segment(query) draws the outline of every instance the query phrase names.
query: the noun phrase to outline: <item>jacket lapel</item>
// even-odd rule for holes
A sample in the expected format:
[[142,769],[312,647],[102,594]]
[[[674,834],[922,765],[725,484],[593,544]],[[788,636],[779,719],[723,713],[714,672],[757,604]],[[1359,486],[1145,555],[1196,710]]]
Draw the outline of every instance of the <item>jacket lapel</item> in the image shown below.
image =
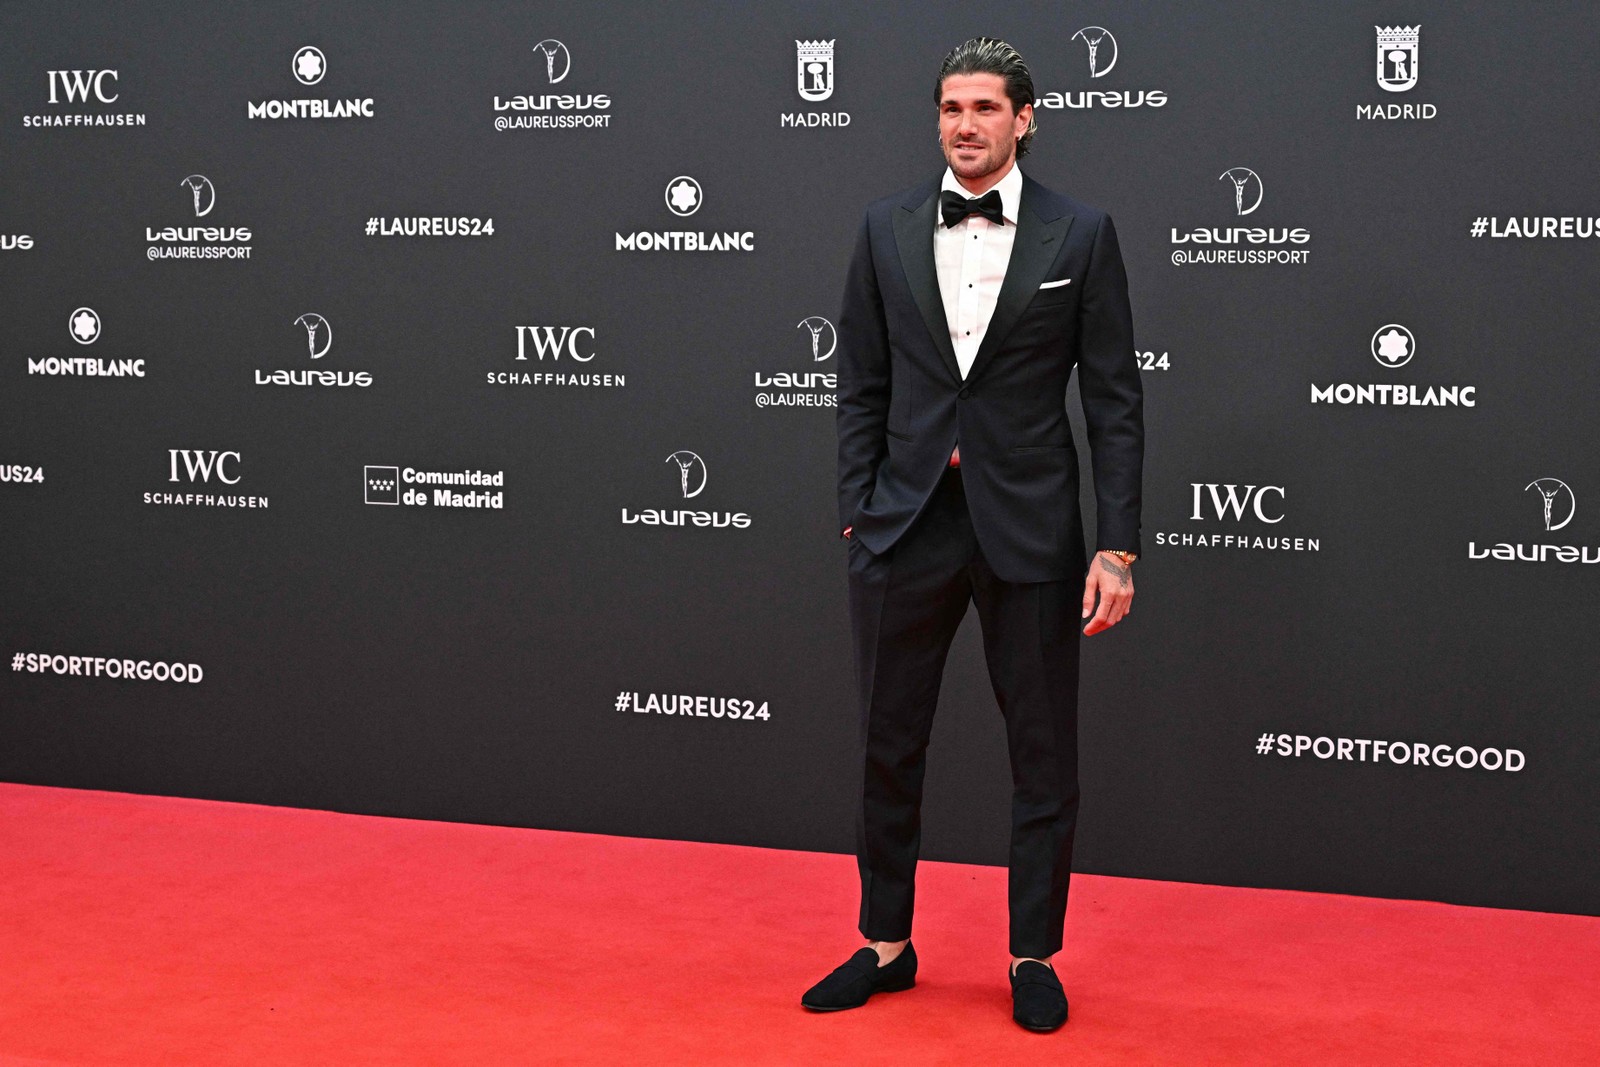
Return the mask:
[[901,263],[911,291],[943,362],[956,381],[962,380],[950,335],[937,276],[933,244],[934,227],[938,216],[939,184],[936,179],[931,186],[920,186],[893,212],[893,226]]
[[[1037,293],[1060,249],[1075,217],[1061,211],[1038,183],[1024,175],[1013,248],[994,311],[966,380],[975,381]],[[939,322],[944,322],[941,304]],[[930,241],[930,272],[932,262]]]

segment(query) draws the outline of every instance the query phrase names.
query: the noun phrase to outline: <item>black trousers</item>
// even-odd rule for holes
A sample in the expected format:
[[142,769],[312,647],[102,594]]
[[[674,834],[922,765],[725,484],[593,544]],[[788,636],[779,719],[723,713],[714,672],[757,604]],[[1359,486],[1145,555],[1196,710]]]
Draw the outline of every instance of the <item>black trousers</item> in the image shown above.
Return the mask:
[[857,825],[857,852],[861,883],[860,932],[870,940],[898,941],[911,936],[915,872],[920,846],[920,811],[928,742],[948,649],[970,602],[977,603],[990,679],[1006,726],[1013,783],[1008,902],[1011,955],[1045,958],[1061,948],[1079,796],[1077,773],[1077,696],[1081,582],[1015,583],[1000,581],[985,562],[972,527],[959,469],[950,469],[915,523],[890,550],[879,556],[852,541],[849,550],[850,603],[860,705],[864,769]]

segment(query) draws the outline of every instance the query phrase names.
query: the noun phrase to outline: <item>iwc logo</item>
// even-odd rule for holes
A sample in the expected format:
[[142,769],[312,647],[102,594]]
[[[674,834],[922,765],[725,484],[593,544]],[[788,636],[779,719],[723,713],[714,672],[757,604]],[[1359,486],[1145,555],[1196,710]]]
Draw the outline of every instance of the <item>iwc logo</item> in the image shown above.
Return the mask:
[[[337,99],[317,98],[282,98],[247,101],[247,119],[354,119],[374,117],[374,99],[367,97],[350,97]],[[290,73],[300,85],[309,88],[321,84],[328,73],[328,60],[321,49],[313,45],[304,45],[294,52],[289,63]]]
[[146,114],[112,110],[109,106],[121,102],[122,88],[118,69],[48,69],[46,102],[52,110],[46,113],[23,114],[22,125],[26,128],[129,126],[146,126]]
[[[829,100],[834,92],[834,74],[835,40],[796,40],[796,87],[801,99],[811,103],[819,103]],[[851,118],[847,112],[801,111],[780,114],[780,128],[803,128],[842,127],[850,124]]]
[[[1165,546],[1301,552],[1320,552],[1320,537],[1286,535],[1276,528],[1287,517],[1285,486],[1226,483],[1191,483],[1190,522],[1209,524],[1198,533],[1157,531],[1156,544]],[[1216,523],[1222,523],[1229,532],[1213,532]]]
[[[1045,92],[1035,100],[1035,107],[1046,109],[1100,109],[1161,108],[1168,102],[1166,91],[1152,89],[1128,90],[1107,87],[1074,91]],[[1083,51],[1071,65],[1081,70],[1086,66],[1088,79],[1093,83],[1110,74],[1120,58],[1119,46],[1114,35],[1102,26],[1086,26],[1073,33],[1069,41]]]
[[[1420,30],[1419,26],[1374,27],[1376,34],[1376,79],[1379,89],[1389,93],[1408,92],[1417,86],[1419,77]],[[1359,120],[1426,120],[1436,118],[1437,106],[1431,103],[1386,103],[1357,104],[1355,117]]]
[[512,370],[492,370],[487,372],[487,384],[496,385],[574,387],[624,387],[627,379],[623,374],[595,371],[589,366],[599,354],[595,327],[586,325],[519,325],[514,327],[516,335],[515,361],[524,365]]
[[238,487],[243,480],[241,452],[234,450],[189,449],[168,449],[167,454],[167,482],[177,484],[186,491],[147,491],[142,494],[142,503],[167,506],[265,509],[269,507],[269,497],[242,494]]
[[[1401,407],[1476,407],[1476,387],[1469,385],[1421,385],[1390,381],[1371,383],[1338,383],[1322,385],[1311,384],[1311,404],[1394,406]],[[1411,364],[1417,350],[1417,341],[1411,330],[1400,323],[1390,323],[1379,327],[1370,338],[1369,349],[1374,361],[1390,371]]]
[[572,69],[572,56],[563,42],[548,37],[532,46],[533,64],[539,74],[534,77],[544,85],[538,90],[493,97],[494,127],[498,131],[603,128],[609,127],[611,99],[607,94],[545,91],[565,81]]
[[[740,512],[647,508],[634,511],[625,506],[621,510],[621,522],[626,525],[746,529],[751,525],[750,515]],[[664,462],[670,469],[677,494],[685,501],[699,497],[707,488],[708,476],[706,465],[698,454],[689,450],[678,450],[667,456]]]

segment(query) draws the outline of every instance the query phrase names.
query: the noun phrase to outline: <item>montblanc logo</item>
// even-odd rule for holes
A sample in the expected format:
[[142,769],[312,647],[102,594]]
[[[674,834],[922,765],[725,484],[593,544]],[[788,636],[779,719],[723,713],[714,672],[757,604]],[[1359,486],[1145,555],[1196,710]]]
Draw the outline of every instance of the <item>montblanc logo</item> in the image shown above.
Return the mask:
[[703,201],[703,194],[701,186],[694,178],[687,176],[678,176],[667,184],[664,194],[665,204],[672,213],[681,217],[691,216],[699,210]]
[[[1305,264],[1309,257],[1309,249],[1282,246],[1307,245],[1310,240],[1310,232],[1302,227],[1256,226],[1207,227],[1181,231],[1175,227],[1171,229],[1171,261],[1174,265],[1203,264],[1239,264],[1254,265]],[[1226,168],[1217,178],[1226,188],[1233,216],[1239,218],[1252,215],[1262,207],[1264,200],[1264,183],[1257,172],[1245,165]],[[1200,248],[1180,247],[1185,245],[1220,246]]]
[[539,365],[537,370],[525,366],[511,371],[493,370],[487,372],[487,383],[493,385],[523,385],[568,387],[621,387],[626,385],[625,375],[591,370],[589,366],[599,353],[595,327],[586,325],[519,325],[514,327],[516,335],[515,361]]
[[[1036,99],[1034,107],[1048,109],[1137,108],[1141,107],[1158,108],[1165,106],[1168,101],[1166,92],[1161,90],[1125,90],[1096,88],[1076,91],[1046,92]],[[1086,65],[1088,78],[1092,83],[1110,74],[1117,64],[1120,54],[1118,43],[1112,32],[1101,26],[1086,26],[1073,33],[1069,42],[1082,50],[1081,58],[1073,64],[1081,70]]]
[[[268,370],[258,369],[254,371],[254,385],[316,387],[369,387],[373,382],[373,376],[369,371],[300,368]],[[333,343],[333,328],[324,316],[316,312],[305,312],[293,320],[293,325],[304,341],[306,358],[319,361],[329,353]]]
[[98,315],[92,308],[81,307],[74,310],[69,319],[69,329],[73,340],[80,344],[91,344],[99,338],[101,331],[101,322]]
[[369,465],[364,467],[364,502],[369,505],[381,505],[483,510],[504,510],[504,470],[425,470],[408,467]]
[[321,50],[314,46],[304,46],[295,53],[292,67],[295,78],[303,84],[309,86],[317,85],[326,74],[326,59]]
[[[145,377],[145,360],[141,358],[101,358],[77,355],[28,358],[28,371],[29,375],[104,377]],[[68,334],[73,342],[80,346],[92,345],[102,337],[102,319],[95,310],[85,305],[72,310],[66,321]]]
[[[539,91],[493,97],[494,128],[501,131],[594,128],[609,127],[611,99],[607,94]],[[547,87],[562,83],[571,71],[572,62],[570,52],[561,41],[551,38],[542,40],[532,46],[533,64]]]
[[[1392,382],[1364,383],[1311,384],[1311,403],[1316,404],[1369,405],[1415,407],[1476,407],[1476,387],[1469,385],[1429,386]],[[1368,344],[1373,360],[1386,369],[1396,369],[1410,364],[1416,354],[1417,342],[1411,330],[1400,323],[1388,323],[1375,330]]]
[[[250,259],[252,231],[245,227],[208,225],[204,226],[186,226],[146,227],[147,258],[151,260],[174,259]],[[210,216],[218,203],[218,192],[212,181],[204,175],[192,172],[178,183],[195,220]]]
[[[1534,543],[1501,542],[1479,548],[1475,542],[1469,542],[1467,559],[1474,561],[1491,559],[1504,562],[1569,563],[1600,564],[1600,545],[1581,545],[1538,542]],[[1521,489],[1524,497],[1531,493],[1536,507],[1542,533],[1556,533],[1567,527],[1576,516],[1576,500],[1574,491],[1562,479],[1547,476],[1533,479]]]
[[47,84],[46,103],[53,109],[64,109],[41,114],[25,114],[22,118],[23,127],[108,126],[146,126],[146,114],[140,113],[110,111],[107,107],[119,103],[122,93],[119,70],[113,69],[62,69],[46,71]]
[[[369,97],[349,97],[340,99],[312,98],[266,99],[247,102],[247,119],[345,119],[374,117],[374,100]],[[308,88],[318,86],[328,74],[328,60],[323,51],[315,45],[303,45],[294,52],[289,64],[290,73],[299,84]]]
[[234,450],[191,449],[168,449],[167,454],[167,482],[187,487],[186,491],[144,492],[143,503],[164,505],[242,508],[268,508],[268,498],[239,494],[232,489],[243,480],[241,452]]
[[1370,342],[1370,347],[1374,358],[1382,367],[1400,367],[1409,362],[1415,353],[1415,338],[1409,329],[1399,324],[1388,324],[1375,331]]
[[[754,252],[754,233],[747,231],[704,232],[700,231],[640,231],[632,233],[616,233],[615,251],[738,251]],[[662,196],[667,211],[679,218],[687,218],[699,212],[704,203],[704,192],[700,183],[690,175],[679,175],[666,182]]]
[[[1420,25],[1414,26],[1374,27],[1376,35],[1376,79],[1378,87],[1385,92],[1394,93],[1410,91],[1419,83]],[[1431,119],[1436,117],[1438,107],[1431,103],[1379,103],[1356,105],[1357,120]]]
[[[738,512],[645,508],[634,512],[625,506],[621,510],[622,524],[630,525],[748,529],[751,524],[750,515]],[[704,461],[695,451],[679,450],[668,455],[664,461],[670,470],[677,493],[685,501],[699,497],[708,486],[708,471]]]
[[[796,45],[796,88],[801,99],[813,103],[823,102],[832,97],[834,90],[835,40],[797,40]],[[802,128],[841,127],[850,125],[851,116],[845,112],[800,111],[780,114],[780,128]]]
[[[1229,483],[1192,483],[1189,520],[1211,527],[1198,532],[1157,531],[1156,544],[1168,546],[1276,551],[1320,552],[1320,538],[1301,535],[1285,535],[1275,528],[1286,519],[1287,490],[1284,486]],[[1228,532],[1210,532],[1219,523],[1224,524]],[[1265,532],[1251,527],[1269,527]]]
[[[811,370],[803,371],[755,372],[756,402],[757,407],[807,407],[836,408],[837,373]],[[802,336],[802,345],[794,346],[807,353],[811,364],[823,363],[831,358],[837,346],[837,333],[831,321],[821,315],[811,315],[801,320],[794,328]]]

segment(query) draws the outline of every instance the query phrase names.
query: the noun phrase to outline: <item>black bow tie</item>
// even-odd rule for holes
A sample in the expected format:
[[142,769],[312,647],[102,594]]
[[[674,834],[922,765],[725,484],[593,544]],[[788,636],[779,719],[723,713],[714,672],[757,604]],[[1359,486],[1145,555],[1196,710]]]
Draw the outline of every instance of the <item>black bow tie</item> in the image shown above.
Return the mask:
[[1001,197],[997,189],[992,189],[981,197],[970,198],[951,190],[946,190],[941,193],[940,204],[943,224],[949,229],[971,214],[982,215],[996,225],[1004,225]]

